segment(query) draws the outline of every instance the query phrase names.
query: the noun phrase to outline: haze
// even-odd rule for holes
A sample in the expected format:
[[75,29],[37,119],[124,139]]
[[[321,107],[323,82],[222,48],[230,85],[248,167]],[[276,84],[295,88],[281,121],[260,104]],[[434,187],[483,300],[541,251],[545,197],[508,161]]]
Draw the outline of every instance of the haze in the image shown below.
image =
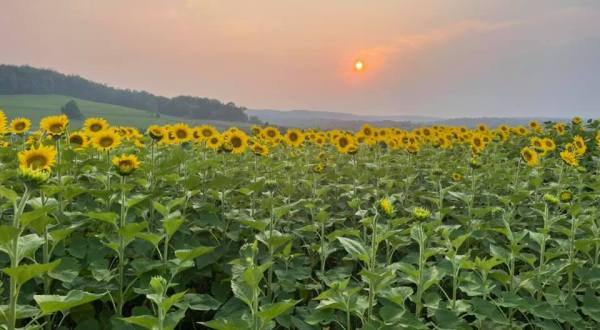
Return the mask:
[[[385,115],[472,116],[600,116],[600,2],[596,1],[416,0],[336,0],[318,1],[274,0],[252,1],[204,0],[92,0],[16,1],[0,0],[0,63],[26,64],[78,75],[118,87],[146,90],[159,95],[173,96],[182,94],[217,98],[255,109],[303,109]],[[364,61],[365,69],[357,73],[353,68],[356,60]]]

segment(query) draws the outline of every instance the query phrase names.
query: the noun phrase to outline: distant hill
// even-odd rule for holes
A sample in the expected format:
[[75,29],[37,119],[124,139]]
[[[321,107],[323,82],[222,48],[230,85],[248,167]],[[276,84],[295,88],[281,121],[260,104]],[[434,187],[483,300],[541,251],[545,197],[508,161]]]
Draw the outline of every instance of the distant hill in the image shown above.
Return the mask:
[[537,120],[541,122],[550,121],[565,121],[569,119],[563,118],[529,117],[515,118],[507,117],[451,118],[451,119],[420,116],[403,115],[383,116],[373,116],[321,111],[295,110],[288,111],[248,109],[246,112],[251,116],[255,116],[260,120],[274,125],[287,126],[294,126],[306,128],[310,128],[330,129],[337,128],[349,130],[356,130],[366,122],[378,127],[397,127],[405,129],[411,129],[419,126],[436,124],[441,125],[474,127],[480,123],[483,123],[491,127],[496,127],[502,124],[515,125],[525,125],[532,120]]
[[[76,102],[84,117],[101,117],[107,119],[111,125],[127,126],[131,126],[143,129],[152,124],[170,124],[185,121],[191,125],[208,124],[216,126],[219,130],[223,130],[231,126],[236,126],[242,129],[249,130],[250,124],[243,122],[219,121],[220,120],[184,119],[166,115],[162,115],[158,118],[152,113],[147,111],[126,107],[109,104],[90,101],[59,95],[0,95],[0,107],[6,114],[9,120],[16,117],[26,117],[31,119],[33,127],[37,129],[40,119],[45,116],[61,114],[60,108],[72,99]],[[75,129],[81,126],[82,121],[71,119],[71,127]]]
[[126,89],[119,89],[85,79],[79,76],[67,75],[51,70],[34,68],[29,66],[0,65],[0,94],[7,95],[63,95],[86,100],[109,104],[177,117],[192,119],[207,119],[245,122],[250,121],[243,108],[231,102],[225,103],[215,99],[189,96],[181,96],[170,98],[155,95],[148,92]]

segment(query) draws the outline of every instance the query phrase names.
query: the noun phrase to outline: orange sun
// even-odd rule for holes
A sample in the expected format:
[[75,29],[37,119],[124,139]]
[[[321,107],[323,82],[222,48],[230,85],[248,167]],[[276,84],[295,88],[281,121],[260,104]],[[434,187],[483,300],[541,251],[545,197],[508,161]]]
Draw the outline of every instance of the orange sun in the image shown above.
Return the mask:
[[363,61],[362,60],[358,60],[354,62],[354,69],[357,71],[361,71],[363,70],[365,66]]

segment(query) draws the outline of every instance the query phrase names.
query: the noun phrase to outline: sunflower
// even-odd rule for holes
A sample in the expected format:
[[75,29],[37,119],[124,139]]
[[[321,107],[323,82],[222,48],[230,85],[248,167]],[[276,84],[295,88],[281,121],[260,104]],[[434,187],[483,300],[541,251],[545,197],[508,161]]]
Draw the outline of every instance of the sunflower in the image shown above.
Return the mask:
[[0,135],[4,134],[6,130],[7,119],[3,111],[1,109],[0,112]]
[[301,130],[297,129],[288,129],[285,135],[285,140],[284,140],[287,145],[294,147],[299,147],[304,142],[305,138],[304,139],[304,134]]
[[548,138],[544,138],[543,140],[542,138],[542,148],[543,148],[545,152],[551,152],[555,150],[556,150],[556,145],[554,141],[552,139]]
[[581,136],[575,136],[573,139],[573,145],[574,145],[576,149],[575,152],[576,156],[580,156],[584,155],[587,150],[587,147],[584,140]]
[[116,170],[119,175],[123,176],[127,176],[133,173],[137,169],[139,168],[140,164],[139,160],[138,160],[137,156],[133,155],[121,154],[123,155],[113,157],[112,163]]
[[411,212],[415,219],[416,218],[418,220],[424,220],[428,219],[431,215],[431,212],[428,210],[424,208],[420,207],[414,207]]
[[394,212],[394,208],[392,203],[389,198],[382,198],[378,203],[378,207],[381,212],[388,217],[390,217],[392,216]]
[[266,140],[267,140],[273,143],[276,140],[278,144],[281,135],[280,131],[277,128],[273,127],[266,127],[262,130],[261,135],[261,137]]
[[554,128],[557,134],[563,136],[566,130],[566,128],[565,124],[561,123],[556,123],[554,126]]
[[114,131],[109,129],[105,130],[96,133],[93,137],[93,144],[96,149],[100,151],[109,151],[115,148],[120,145],[121,139],[119,135]]
[[373,132],[374,132],[374,128],[370,125],[368,124],[364,124],[361,128],[359,132],[360,133],[366,137],[368,137],[372,136]]
[[454,182],[460,182],[464,179],[463,178],[462,174],[461,174],[457,172],[456,172],[452,174],[451,177]]
[[174,125],[173,125],[171,129],[171,133],[174,134],[176,138],[179,143],[187,142],[191,140],[193,136],[193,133],[191,129],[187,124],[183,123],[178,123]]
[[105,119],[101,118],[89,118],[85,120],[83,125],[85,130],[86,131],[91,134],[94,134],[101,131],[106,130],[109,126],[108,122]]
[[251,128],[252,135],[256,137],[260,136],[262,132],[262,128],[260,126],[254,125]]
[[146,132],[154,141],[158,141],[162,139],[164,137],[165,133],[165,131],[163,127],[156,125],[152,125],[150,126],[149,126]]
[[572,152],[567,150],[563,150],[565,151],[560,152],[560,156],[563,161],[567,164],[573,167],[577,167],[579,166],[579,162],[575,153]]
[[51,170],[55,163],[56,154],[56,149],[52,146],[38,146],[40,147],[22,151],[18,153],[19,167],[22,169],[40,170],[49,171]]
[[269,152],[269,149],[265,146],[259,143],[254,143],[251,148],[254,154],[258,156],[262,156],[264,157],[268,156]]
[[22,118],[18,117],[20,118],[14,118],[10,123],[10,131],[15,134],[23,134],[30,130],[31,124],[30,120],[26,118]]
[[35,146],[40,144],[41,142],[42,136],[42,132],[38,131],[35,131],[28,135],[28,137],[25,143],[26,143],[27,146]]
[[539,165],[539,156],[537,152],[533,149],[529,147],[526,147],[521,150],[521,155],[526,162],[528,166],[533,167]]
[[348,154],[352,151],[356,151],[354,147],[356,146],[356,142],[354,136],[349,134],[345,134],[338,137],[335,141],[335,146],[338,151],[339,152],[343,154]]
[[206,141],[207,148],[208,147],[212,149],[215,150],[219,149],[223,141],[221,136],[218,132],[217,134],[213,135],[209,138]]
[[196,127],[194,130],[194,137],[201,142],[203,142],[207,141],[212,137],[216,135],[219,135],[219,133],[215,127],[208,125],[201,125],[203,126]]
[[573,125],[577,126],[582,124],[582,118],[578,116],[574,116],[576,117],[573,117],[571,121]]
[[58,116],[51,116],[43,118],[40,123],[40,128],[45,131],[45,133],[53,137],[59,137],[63,135],[66,131],[67,127],[69,123],[68,117],[65,115],[60,115]]
[[[235,154],[240,154],[245,152],[248,147],[248,136],[242,131],[235,129],[233,130],[231,129],[224,133],[224,140],[229,144],[231,148],[231,152]],[[226,151],[229,146],[226,146]]]
[[88,135],[81,131],[70,132],[68,139],[69,143],[70,144],[77,149],[82,149],[86,148],[89,144],[90,143]]

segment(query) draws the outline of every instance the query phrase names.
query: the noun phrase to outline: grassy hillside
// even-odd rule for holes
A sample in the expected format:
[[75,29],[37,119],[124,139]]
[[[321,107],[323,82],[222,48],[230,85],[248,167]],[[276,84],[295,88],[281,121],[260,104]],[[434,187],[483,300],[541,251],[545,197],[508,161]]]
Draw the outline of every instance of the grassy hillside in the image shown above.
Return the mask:
[[[101,117],[107,119],[112,125],[133,126],[143,129],[152,124],[167,124],[181,122],[181,118],[172,117],[161,115],[161,118],[154,117],[153,113],[141,110],[108,104],[95,102],[59,95],[0,95],[0,107],[5,113],[9,120],[15,117],[26,117],[32,120],[32,126],[37,127],[41,118],[45,116],[60,114],[60,108],[71,99],[76,101],[82,113],[86,117]],[[195,120],[185,121],[192,125],[196,125],[206,123],[211,124],[222,130],[231,126],[236,126],[242,128],[248,128],[248,123],[231,122],[208,120],[209,121]],[[77,127],[81,126],[82,122],[77,120],[72,120],[71,127]]]

